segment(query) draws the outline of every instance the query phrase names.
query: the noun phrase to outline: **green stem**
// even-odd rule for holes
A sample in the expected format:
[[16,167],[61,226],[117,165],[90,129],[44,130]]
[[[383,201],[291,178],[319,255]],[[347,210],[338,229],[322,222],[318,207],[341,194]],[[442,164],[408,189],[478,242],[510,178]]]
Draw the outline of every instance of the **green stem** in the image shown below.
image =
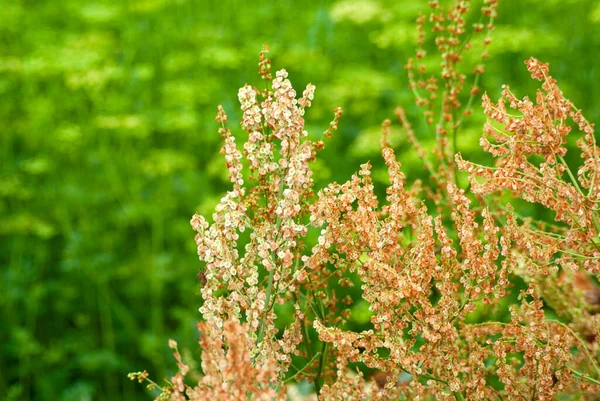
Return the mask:
[[[423,374],[419,375],[418,374],[419,378],[423,378],[431,380],[436,381],[445,385],[445,386],[449,386],[447,381],[444,380],[434,376],[427,373]],[[465,401],[465,399],[461,391],[452,391],[452,393],[456,401]],[[402,369],[406,372],[410,374],[410,372],[409,372],[404,369]]]
[[590,354],[586,344],[585,343],[581,338],[571,327],[564,323],[559,321],[556,321],[557,323],[568,330],[577,340],[581,345],[582,347],[583,352],[585,353],[589,360],[592,364],[597,374],[600,376],[600,368],[597,363],[594,357]]
[[569,369],[573,375],[574,374],[577,378],[582,379],[594,384],[599,385],[600,385],[600,381],[594,379],[588,375],[580,372],[574,369],[570,368]]
[[580,187],[578,182],[575,178],[565,160],[561,155],[557,156],[561,163],[565,165],[566,169],[571,181],[576,188],[579,193],[585,197],[585,195]]
[[[267,291],[265,302],[265,314],[269,311],[268,310],[267,306],[269,305],[273,286],[274,274],[274,269],[272,269],[269,273],[269,275]],[[261,343],[264,337],[265,327],[265,316],[264,315],[262,319],[261,320],[259,332],[257,339],[257,344]]]
[[299,370],[292,376],[287,379],[284,380],[284,383],[286,383],[293,380],[300,374],[304,372],[312,363],[316,358],[320,356],[320,352],[317,352],[307,363],[303,368]]
[[[475,95],[470,95],[466,106],[462,116],[461,117],[455,125],[455,133],[458,128],[459,128],[463,121],[466,113],[470,110],[471,110],[475,97]],[[477,74],[474,80],[473,87],[477,87],[478,85],[481,74]],[[456,144],[455,146],[455,153],[459,152],[456,149]]]
[[322,343],[322,351],[318,353],[320,353],[319,365],[317,373],[314,383],[315,383],[315,388],[317,396],[320,394],[321,388],[319,380],[320,380],[322,373],[328,346],[328,343]]
[[462,393],[463,392],[457,391],[452,392],[452,393],[454,397],[457,401],[465,401],[465,399]]
[[[266,315],[272,309],[271,300],[273,290],[274,278],[274,268],[272,268],[269,273],[266,297],[265,302],[265,313],[261,320],[259,332],[257,339],[257,344],[261,343],[264,337],[265,328],[266,324]],[[278,197],[278,203],[281,199],[283,194],[285,181],[285,177],[287,173],[287,169],[283,173],[280,178],[280,185]],[[279,229],[281,225],[281,217],[277,215],[275,228],[276,236],[279,232]],[[271,256],[273,260],[275,259],[273,250],[271,252]]]

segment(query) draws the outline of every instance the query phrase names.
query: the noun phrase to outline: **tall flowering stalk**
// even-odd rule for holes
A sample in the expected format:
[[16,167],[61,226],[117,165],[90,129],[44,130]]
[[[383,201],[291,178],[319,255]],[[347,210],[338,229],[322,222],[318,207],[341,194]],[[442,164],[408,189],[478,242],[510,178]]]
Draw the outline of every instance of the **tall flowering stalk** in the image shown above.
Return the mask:
[[[304,271],[299,266],[298,254],[307,230],[302,221],[307,213],[306,200],[311,198],[312,176],[308,163],[314,159],[316,147],[306,136],[303,117],[306,108],[310,107],[315,87],[309,84],[298,101],[285,70],[277,72],[270,89],[261,92],[247,85],[241,88],[238,95],[243,113],[242,127],[249,135],[242,152],[237,149],[234,138],[226,127],[227,119],[221,108],[217,117],[222,126],[220,130],[224,140],[223,149],[233,188],[220,202],[213,217],[214,223],[208,224],[202,216],[195,215],[191,222],[194,229],[198,231],[196,238],[199,258],[205,263],[206,282],[201,291],[204,303],[200,310],[207,324],[220,328],[224,323],[233,319],[247,322],[250,328],[251,354],[255,364],[262,364],[274,359],[277,363],[278,375],[273,376],[273,384],[283,377],[289,366],[290,358],[301,339],[299,324],[302,319],[302,313],[296,304],[296,320],[285,332],[282,339],[276,339],[274,304],[288,301]],[[246,158],[249,169],[248,179],[252,185],[245,189],[241,158]],[[240,250],[239,233],[250,231],[248,243]]]
[[[599,172],[599,154],[595,140],[593,124],[589,123],[582,114],[563,94],[550,74],[548,65],[532,58],[524,62],[533,79],[542,80],[542,90],[537,92],[535,103],[528,98],[518,99],[507,86],[503,87],[501,99],[494,105],[486,94],[483,98],[484,109],[489,118],[481,140],[482,148],[496,158],[495,166],[482,166],[463,160],[459,154],[456,159],[460,169],[468,172],[471,180],[471,190],[477,194],[494,196],[507,190],[513,197],[541,205],[554,212],[556,224],[540,223],[522,217],[509,204],[507,209],[499,208],[496,212],[503,224],[502,233],[513,242],[511,254],[515,271],[537,290],[547,305],[555,310],[561,321],[553,324],[563,326],[554,330],[567,330],[578,350],[573,357],[586,374],[567,368],[577,378],[597,385],[600,374],[598,359],[598,340],[600,333],[598,286],[592,277],[598,275],[599,245],[598,184],[595,179]],[[582,133],[577,142],[582,162],[575,177],[564,158],[567,152],[566,137],[571,133],[573,125],[568,123],[569,118]],[[507,112],[506,103],[517,112]]]
[[[483,228],[479,227],[463,191],[450,184],[448,190],[451,195],[452,213],[459,237],[458,244],[450,238],[440,216],[432,218],[420,201],[405,190],[403,177],[391,148],[385,148],[382,152],[388,166],[392,183],[388,190],[387,205],[383,206],[380,213],[370,180],[369,166],[365,165],[359,174],[343,186],[333,185],[322,191],[313,209],[316,224],[326,224],[322,243],[313,248],[313,257],[319,259],[323,253],[335,254],[336,267],[348,271],[356,270],[362,280],[363,297],[371,305],[373,329],[358,333],[349,332],[326,326],[317,321],[316,327],[322,340],[333,344],[337,352],[340,374],[348,362],[360,362],[396,377],[403,372],[414,378],[402,391],[393,380],[386,387],[389,391],[407,394],[454,394],[462,400],[462,391],[471,387],[478,397],[486,396],[484,373],[477,358],[465,358],[472,344],[465,340],[460,323],[479,301],[489,304],[502,297],[507,284],[506,269],[497,267],[495,263],[500,254],[496,228],[490,214],[486,212]],[[340,380],[324,390],[324,397],[333,399],[346,384]],[[430,380],[429,386],[420,386],[420,379]]]
[[[187,372],[182,370],[162,392],[162,397],[187,397],[192,400],[200,400],[207,391],[218,399],[238,399],[235,394],[222,389],[235,389],[241,400],[250,395],[260,399],[285,398],[283,383],[291,362],[291,356],[300,353],[298,346],[303,338],[306,308],[301,308],[299,287],[305,281],[306,269],[302,259],[303,240],[307,233],[308,202],[313,196],[312,170],[308,166],[324,143],[309,141],[302,117],[313,99],[315,86],[309,84],[298,99],[285,70],[278,71],[273,79],[266,48],[260,56],[259,73],[271,86],[263,91],[247,85],[240,89],[238,96],[243,114],[241,125],[248,136],[242,150],[238,149],[235,138],[227,127],[228,120],[224,110],[219,107],[216,119],[220,124],[219,132],[223,139],[222,149],[232,186],[217,206],[210,224],[203,216],[194,215],[190,222],[197,234],[195,238],[199,257],[203,264],[201,273],[203,305],[200,309],[204,320],[200,327],[203,337],[201,344],[207,362],[202,365],[204,377],[195,387],[178,385]],[[295,320],[280,334],[275,326],[276,315],[274,305],[293,302]],[[342,109],[336,109],[334,119],[324,136],[329,136],[336,128]],[[247,368],[259,381],[239,380]],[[138,373],[131,377],[146,379],[145,374]]]
[[[484,0],[481,5],[478,21],[469,25],[467,21],[474,5],[471,0],[460,0],[443,5],[437,0],[428,1],[431,10],[429,15],[420,14],[417,20],[417,46],[414,58],[410,58],[405,67],[408,72],[409,87],[415,96],[415,103],[422,110],[425,121],[435,134],[436,144],[432,151],[433,161],[421,146],[403,109],[398,107],[396,114],[412,145],[424,161],[424,164],[441,191],[445,190],[446,182],[457,180],[453,156],[457,151],[457,135],[465,117],[471,114],[474,100],[480,92],[479,81],[485,70],[485,62],[489,56],[488,47],[492,41],[491,35],[497,14],[499,0]],[[470,51],[477,40],[481,42],[483,49],[475,65],[465,65],[465,54]],[[438,68],[428,66],[427,58],[441,59]],[[472,70],[472,82],[468,83],[468,68]],[[464,99],[464,91],[468,89],[468,99]],[[433,195],[433,199],[440,201],[438,196]]]
[[[522,244],[530,249],[533,257],[541,263],[548,263],[558,254],[559,258],[553,266],[572,267],[582,262],[582,267],[592,273],[600,273],[600,249],[599,245],[600,219],[597,206],[600,202],[600,153],[595,142],[593,125],[584,118],[581,112],[564,96],[549,73],[548,65],[532,58],[525,63],[533,78],[542,81],[542,90],[537,93],[535,103],[528,98],[518,99],[507,86],[503,87],[502,98],[495,105],[486,94],[483,98],[484,111],[490,119],[484,126],[484,136],[480,139],[484,150],[496,157],[497,162],[495,167],[480,166],[457,157],[460,168],[470,173],[473,193],[488,194],[507,189],[516,197],[542,205],[555,213],[555,220],[566,225],[568,229],[558,229],[551,233],[519,229],[510,218],[508,222],[514,232],[523,232]],[[576,178],[564,159],[567,152],[566,137],[572,130],[569,119],[584,133],[577,143],[583,161]],[[519,113],[510,115],[506,108],[506,102]]]

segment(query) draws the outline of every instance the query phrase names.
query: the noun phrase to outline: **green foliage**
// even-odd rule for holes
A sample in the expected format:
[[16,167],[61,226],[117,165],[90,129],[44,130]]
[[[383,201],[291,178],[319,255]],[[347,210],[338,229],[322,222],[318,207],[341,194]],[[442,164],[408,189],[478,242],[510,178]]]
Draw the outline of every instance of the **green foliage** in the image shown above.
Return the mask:
[[[237,108],[236,90],[243,84],[259,82],[249,72],[263,43],[271,44],[275,68],[286,66],[298,88],[311,81],[318,89],[307,124],[310,134],[319,138],[337,105],[346,110],[341,127],[321,154],[315,177],[323,182],[346,180],[359,164],[369,159],[380,168],[378,131],[382,120],[391,117],[394,105],[411,103],[403,65],[413,52],[415,17],[427,2],[340,1],[330,4],[320,1],[258,3],[237,1],[141,0],[130,2],[57,0],[36,2],[5,0],[0,6],[0,194],[0,392],[9,400],[147,400],[140,387],[126,380],[126,373],[148,367],[154,377],[166,376],[167,337],[179,338],[182,348],[194,353],[198,346],[189,341],[199,315],[198,282],[194,279],[199,266],[188,222],[194,211],[209,214],[227,186],[214,119],[217,103],[232,111]],[[596,93],[600,94],[594,50],[599,42],[600,7],[592,1],[503,0],[495,39],[483,85],[496,99],[501,82],[513,82],[515,87],[526,88],[532,85],[522,71],[522,61],[532,55],[550,63],[567,96],[584,109],[591,121],[599,121]],[[420,162],[399,130],[390,136],[411,179],[420,178]],[[466,158],[477,160],[480,116],[471,119],[458,143]],[[368,322],[368,309],[359,302],[352,310],[351,321],[358,326]],[[417,134],[426,134],[416,109],[412,109]],[[423,137],[423,145],[434,139]]]

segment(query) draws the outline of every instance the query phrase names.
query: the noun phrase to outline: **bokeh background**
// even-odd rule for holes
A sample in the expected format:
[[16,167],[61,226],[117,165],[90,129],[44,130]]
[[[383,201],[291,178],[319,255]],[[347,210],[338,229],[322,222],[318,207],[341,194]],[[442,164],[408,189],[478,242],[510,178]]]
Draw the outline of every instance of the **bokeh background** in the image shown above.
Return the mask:
[[[245,83],[262,85],[257,73],[258,54],[264,44],[270,44],[274,69],[286,68],[295,87],[300,90],[310,81],[317,86],[315,102],[307,114],[307,129],[318,139],[337,105],[346,110],[338,131],[328,143],[315,167],[318,188],[333,180],[344,181],[368,159],[378,163],[380,123],[400,104],[416,116],[403,65],[414,52],[416,14],[427,7],[425,0],[397,1],[358,0],[325,1],[135,0],[125,2],[93,0],[0,0],[0,400],[149,400],[143,386],[126,379],[127,372],[146,369],[157,379],[173,373],[167,338],[177,338],[191,360],[198,357],[195,324],[199,318],[198,261],[189,220],[195,211],[208,215],[228,187],[225,166],[218,152],[220,141],[214,117],[219,103],[229,112],[233,133],[238,133],[237,89]],[[496,99],[502,83],[508,83],[518,95],[533,94],[537,83],[530,81],[522,61],[533,55],[549,63],[564,92],[593,121],[600,121],[599,94],[600,2],[579,0],[502,0],[491,53],[481,85]],[[459,147],[467,157],[481,158],[477,140],[483,120],[478,108],[459,137]],[[398,128],[394,128],[394,144],[410,179],[420,178],[421,165]]]

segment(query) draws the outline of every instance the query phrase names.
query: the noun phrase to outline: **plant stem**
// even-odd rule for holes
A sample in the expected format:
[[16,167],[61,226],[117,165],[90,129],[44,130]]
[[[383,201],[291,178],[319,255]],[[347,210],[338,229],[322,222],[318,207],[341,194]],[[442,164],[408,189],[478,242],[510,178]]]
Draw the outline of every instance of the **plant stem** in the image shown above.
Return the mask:
[[465,399],[462,393],[463,392],[457,391],[452,392],[452,393],[454,397],[457,401],[465,401]]
[[[270,305],[273,287],[274,275],[274,268],[272,268],[269,273],[268,283],[266,296],[265,303],[265,316],[262,317],[259,332],[257,339],[257,345],[263,340],[264,336],[266,321],[266,315],[271,309],[271,305]],[[287,168],[280,178],[280,185],[278,199],[278,203],[281,198],[283,194],[286,172],[287,174]],[[281,217],[277,215],[275,229],[276,233],[279,233],[279,229],[281,225]],[[274,253],[275,252],[271,251],[271,256],[274,261]]]
[[317,396],[320,394],[321,388],[319,381],[322,374],[322,372],[325,360],[325,355],[326,357],[328,343],[322,343],[322,350],[320,353],[319,365],[317,373],[314,383],[315,383],[315,388]]
[[303,368],[299,370],[292,376],[287,379],[284,380],[284,383],[286,383],[293,380],[300,374],[306,370],[312,363],[316,358],[320,356],[320,354],[318,351],[307,363]]
[[577,377],[577,378],[582,379],[594,384],[599,385],[600,385],[600,381],[594,379],[588,375],[580,372],[574,369],[570,368],[569,367],[569,371]]

